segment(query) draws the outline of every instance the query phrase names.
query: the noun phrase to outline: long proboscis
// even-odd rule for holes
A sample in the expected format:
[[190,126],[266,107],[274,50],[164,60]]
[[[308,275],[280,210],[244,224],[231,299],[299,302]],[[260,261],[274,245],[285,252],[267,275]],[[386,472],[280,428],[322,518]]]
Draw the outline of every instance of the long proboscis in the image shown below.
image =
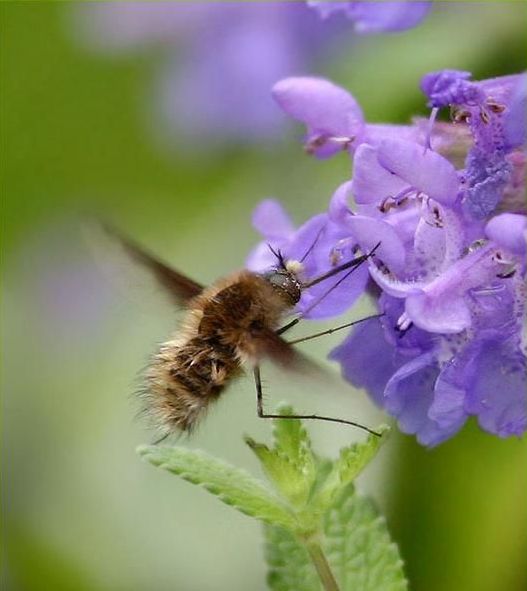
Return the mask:
[[369,252],[331,269],[327,272],[306,282],[302,283],[301,287],[305,289],[309,288],[343,271],[360,265],[373,255],[379,247],[381,243],[379,241]]

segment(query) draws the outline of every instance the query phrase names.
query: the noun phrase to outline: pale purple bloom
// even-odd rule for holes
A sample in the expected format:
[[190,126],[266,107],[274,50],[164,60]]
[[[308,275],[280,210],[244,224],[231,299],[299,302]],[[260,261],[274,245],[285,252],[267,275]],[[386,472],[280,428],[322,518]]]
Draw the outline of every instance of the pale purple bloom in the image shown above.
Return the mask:
[[285,78],[273,86],[272,94],[279,106],[290,116],[304,123],[307,127],[306,150],[315,154],[319,157],[328,157],[361,141],[365,130],[365,124],[362,110],[351,94],[342,88],[326,80],[312,77]]
[[[160,135],[165,141],[183,137],[190,146],[199,142],[199,148],[207,148],[222,140],[255,141],[275,138],[284,120],[269,95],[269,88],[278,79],[304,72],[332,55],[339,41],[348,37],[349,23],[344,19],[323,19],[303,2],[99,2],[76,7],[77,25],[75,32],[76,40],[85,43],[90,49],[110,55],[121,56],[153,49],[166,55],[157,77],[154,116]],[[419,23],[428,7],[428,3],[383,2],[382,7],[369,3],[353,2],[355,31],[367,33],[406,29]]]
[[419,24],[426,16],[431,7],[431,1],[409,1],[389,2],[351,1],[307,0],[308,5],[316,9],[324,19],[334,14],[344,14],[352,23],[356,32],[367,34],[385,32],[397,32],[411,28]]
[[314,60],[331,52],[332,42],[345,27],[343,23],[326,23],[301,2],[102,2],[77,7],[78,38],[92,49],[120,56],[153,48],[166,54],[158,76],[158,89],[156,93],[156,108],[161,111],[164,134],[183,132],[187,139],[203,142],[201,146],[206,148],[219,139],[228,138],[244,141],[274,137],[284,120],[269,97],[269,88],[278,78],[305,70]]
[[352,152],[362,143],[367,142],[376,144],[388,137],[411,139],[416,140],[422,136],[422,129],[417,126],[370,124],[365,121],[362,110],[352,95],[345,89],[325,79],[313,77],[291,77],[279,81],[272,87],[272,96],[283,111],[288,115],[304,124],[307,128],[307,134],[305,138],[305,151],[320,158],[330,157],[343,150]]
[[[516,199],[525,192],[525,153],[521,145],[525,140],[525,76],[510,76],[473,83],[470,73],[447,70],[426,75],[421,85],[434,109],[452,106],[455,124],[434,124],[433,117],[424,136],[422,125],[407,126],[403,138],[390,127],[372,126],[364,121],[359,106],[346,91],[320,79],[287,79],[274,86],[275,97],[284,110],[308,126],[307,146],[319,156],[333,155],[338,138],[349,137],[347,148],[353,159],[353,178],[342,186],[331,199],[328,212],[332,235],[339,238],[334,247],[326,242],[320,252],[328,264],[337,244],[348,244],[365,252],[380,244],[369,264],[370,275],[382,292],[377,305],[384,316],[355,328],[349,337],[331,353],[331,358],[340,362],[344,377],[356,385],[367,389],[374,400],[396,418],[402,431],[414,434],[423,445],[434,446],[455,434],[470,416],[475,415],[483,429],[502,437],[522,434],[527,428],[526,403],[526,344],[522,329],[525,318],[525,262],[527,217]],[[464,169],[447,158],[461,149],[467,153]]]

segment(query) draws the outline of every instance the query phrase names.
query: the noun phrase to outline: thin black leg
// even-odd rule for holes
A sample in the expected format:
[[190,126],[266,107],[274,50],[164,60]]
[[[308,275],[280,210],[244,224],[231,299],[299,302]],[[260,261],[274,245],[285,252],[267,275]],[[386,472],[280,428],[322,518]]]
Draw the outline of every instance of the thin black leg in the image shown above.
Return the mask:
[[269,414],[264,411],[263,406],[263,396],[260,369],[259,365],[254,365],[253,372],[255,380],[257,399],[257,413],[259,418],[268,419],[289,419],[312,420],[318,420],[349,425],[358,428],[378,437],[382,436],[381,434],[359,423],[342,419],[335,418],[313,414],[309,415],[299,415],[297,414],[291,415]]
[[303,318],[302,316],[295,318],[282,327],[276,330],[276,335],[280,335],[284,333],[292,328],[300,322]]

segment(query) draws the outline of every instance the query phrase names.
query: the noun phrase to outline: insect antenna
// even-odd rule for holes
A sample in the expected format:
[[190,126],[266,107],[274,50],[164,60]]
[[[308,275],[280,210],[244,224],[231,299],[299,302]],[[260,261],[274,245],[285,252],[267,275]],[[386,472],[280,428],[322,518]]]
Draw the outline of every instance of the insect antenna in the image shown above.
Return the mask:
[[321,227],[315,238],[313,242],[305,253],[302,257],[299,262],[303,263],[307,257],[312,252],[318,241],[320,237],[325,229],[325,225]]
[[285,269],[286,269],[286,263],[283,254],[280,249],[276,250],[274,249],[270,243],[266,243],[271,252],[277,259],[279,263],[280,268]]

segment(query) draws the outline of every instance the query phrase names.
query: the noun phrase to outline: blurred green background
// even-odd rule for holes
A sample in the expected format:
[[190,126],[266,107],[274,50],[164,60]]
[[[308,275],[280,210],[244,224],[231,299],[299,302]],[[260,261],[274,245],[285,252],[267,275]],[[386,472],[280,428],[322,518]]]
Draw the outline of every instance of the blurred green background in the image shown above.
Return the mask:
[[[15,2],[1,4],[1,104],[3,204],[3,462],[4,588],[12,590],[168,590],[195,591],[265,589],[265,572],[259,525],[229,509],[196,488],[140,462],[133,449],[154,437],[134,415],[139,372],[156,346],[177,325],[175,311],[139,294],[121,292],[99,272],[81,236],[82,221],[94,213],[109,220],[200,281],[207,282],[240,266],[257,237],[250,227],[251,210],[265,196],[280,197],[298,222],[325,208],[332,191],[350,172],[346,157],[318,163],[301,154],[298,128],[290,127],[270,146],[228,146],[206,155],[180,147],[168,152],[159,149],[145,122],[144,105],[161,52],[156,48],[115,60],[93,55],[76,43],[72,20],[75,4]],[[412,589],[419,591],[453,590],[517,591],[527,588],[526,441],[494,439],[470,423],[458,437],[429,452],[409,438],[395,434],[361,484],[384,508],[392,532],[401,547]],[[477,79],[525,70],[525,3],[462,3],[439,6],[423,25],[402,35],[361,38],[351,52],[317,70],[352,90],[370,121],[406,121],[416,113],[427,113],[417,83],[424,72],[445,67],[471,70]],[[253,387],[247,378],[230,391],[188,443],[253,471],[257,467],[241,440],[243,432],[265,439],[270,429],[256,418]],[[286,378],[271,372],[268,377],[268,406],[286,398],[300,408],[353,417],[373,425],[384,419],[361,392],[304,393]],[[311,426],[317,446],[329,454],[358,433],[329,425]],[[322,359],[339,337],[316,342],[305,350]],[[359,318],[368,307],[366,301],[352,313]]]

